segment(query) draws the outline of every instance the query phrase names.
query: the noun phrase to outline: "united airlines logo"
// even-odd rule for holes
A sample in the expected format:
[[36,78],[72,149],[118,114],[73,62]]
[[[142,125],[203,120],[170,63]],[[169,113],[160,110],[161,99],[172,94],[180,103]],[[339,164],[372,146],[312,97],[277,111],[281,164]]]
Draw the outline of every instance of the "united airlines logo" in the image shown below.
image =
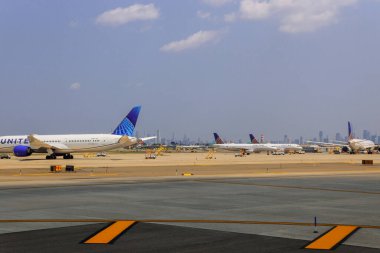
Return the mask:
[[16,139],[8,138],[3,138],[1,139],[0,140],[0,144],[29,144],[29,140],[26,138],[14,138]]
[[114,134],[121,135],[132,135],[133,133],[134,127],[132,123],[131,123],[129,119],[125,118],[123,121],[117,128],[114,132]]

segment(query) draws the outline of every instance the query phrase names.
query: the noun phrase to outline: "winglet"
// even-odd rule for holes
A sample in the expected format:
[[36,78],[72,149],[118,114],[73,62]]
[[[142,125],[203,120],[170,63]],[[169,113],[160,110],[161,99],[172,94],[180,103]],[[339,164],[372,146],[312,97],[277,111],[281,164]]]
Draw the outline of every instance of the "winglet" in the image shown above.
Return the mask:
[[117,135],[123,135],[132,136],[141,108],[141,106],[134,106],[128,114],[123,120],[116,128],[113,132],[112,134]]

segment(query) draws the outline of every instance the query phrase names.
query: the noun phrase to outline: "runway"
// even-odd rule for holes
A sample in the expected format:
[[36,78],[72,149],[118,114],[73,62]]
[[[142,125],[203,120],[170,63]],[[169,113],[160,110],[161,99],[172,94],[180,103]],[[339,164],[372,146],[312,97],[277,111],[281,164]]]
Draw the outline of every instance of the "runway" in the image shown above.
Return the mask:
[[[27,248],[34,252],[44,250],[60,252],[74,251],[117,252],[125,249],[129,252],[150,252],[153,248],[157,252],[248,252],[255,248],[257,252],[299,252],[312,251],[306,247],[319,237],[325,238],[337,252],[378,252],[380,248],[380,221],[379,217],[380,171],[379,166],[366,167],[359,164],[324,163],[316,165],[291,163],[286,165],[272,164],[233,164],[186,167],[194,172],[194,176],[186,177],[180,175],[149,177],[142,177],[140,173],[132,177],[129,169],[138,170],[134,167],[118,168],[115,175],[109,176],[95,171],[91,177],[87,171],[70,174],[28,175],[5,176],[14,179],[0,184],[0,197],[5,204],[0,206],[0,232],[1,252],[21,252]],[[120,228],[111,239],[111,244],[88,245],[83,242],[106,227],[120,221],[132,221],[137,222],[130,228]],[[141,173],[154,174],[154,169],[165,171],[166,165],[153,167],[140,167]],[[347,229],[339,239],[339,230]],[[316,234],[314,226],[315,216],[317,220]],[[213,176],[219,165],[221,170]]]

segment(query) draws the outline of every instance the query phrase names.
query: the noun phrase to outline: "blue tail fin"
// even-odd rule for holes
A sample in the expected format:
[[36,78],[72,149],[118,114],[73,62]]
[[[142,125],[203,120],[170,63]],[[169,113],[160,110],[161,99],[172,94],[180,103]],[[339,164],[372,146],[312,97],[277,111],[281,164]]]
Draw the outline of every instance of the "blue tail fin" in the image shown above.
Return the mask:
[[349,140],[353,139],[353,136],[351,124],[348,120],[348,138]]
[[224,144],[224,143],[217,133],[213,133],[215,139],[215,143],[218,144]]
[[132,136],[141,108],[141,106],[134,106],[128,114],[123,120],[116,128],[113,132],[112,134],[117,135],[125,135]]
[[259,143],[256,138],[255,138],[253,134],[249,134],[251,142],[251,143],[255,144]]

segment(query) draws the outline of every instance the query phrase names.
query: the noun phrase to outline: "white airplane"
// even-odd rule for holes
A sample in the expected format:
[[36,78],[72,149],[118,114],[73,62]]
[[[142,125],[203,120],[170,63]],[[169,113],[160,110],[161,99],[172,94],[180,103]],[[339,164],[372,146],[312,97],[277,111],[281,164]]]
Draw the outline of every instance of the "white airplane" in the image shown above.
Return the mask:
[[[267,145],[265,146],[276,148],[276,151],[291,152],[297,151],[301,151],[303,149],[300,145],[296,144],[280,144],[266,143],[262,145]],[[253,134],[248,135],[250,136],[251,143],[256,144],[254,143],[259,143],[255,137],[254,138]]]
[[319,142],[307,141],[310,143],[314,143],[322,146],[331,147],[345,147],[350,148],[351,152],[356,153],[360,151],[366,151],[371,152],[375,149],[379,147],[379,145],[375,144],[372,140],[354,138],[353,136],[351,124],[352,123],[348,122],[348,142],[330,143],[323,142]]
[[149,137],[138,139],[132,136],[139,114],[141,106],[135,106],[116,128],[112,134],[79,134],[57,135],[37,135],[33,134],[29,135],[13,136],[0,136],[0,152],[8,153],[13,152],[16,157],[26,157],[31,155],[34,153],[48,153],[45,159],[56,159],[57,156],[63,156],[64,159],[73,159],[73,155],[70,153],[91,152],[99,152],[113,149],[122,148],[152,139],[157,137]]
[[255,152],[268,151],[276,151],[276,148],[268,146],[258,143],[254,144],[250,143],[249,144],[231,143],[224,143],[217,133],[214,133],[215,143],[217,143],[213,145],[213,147],[223,149],[235,151],[243,151],[248,154],[251,153]]

